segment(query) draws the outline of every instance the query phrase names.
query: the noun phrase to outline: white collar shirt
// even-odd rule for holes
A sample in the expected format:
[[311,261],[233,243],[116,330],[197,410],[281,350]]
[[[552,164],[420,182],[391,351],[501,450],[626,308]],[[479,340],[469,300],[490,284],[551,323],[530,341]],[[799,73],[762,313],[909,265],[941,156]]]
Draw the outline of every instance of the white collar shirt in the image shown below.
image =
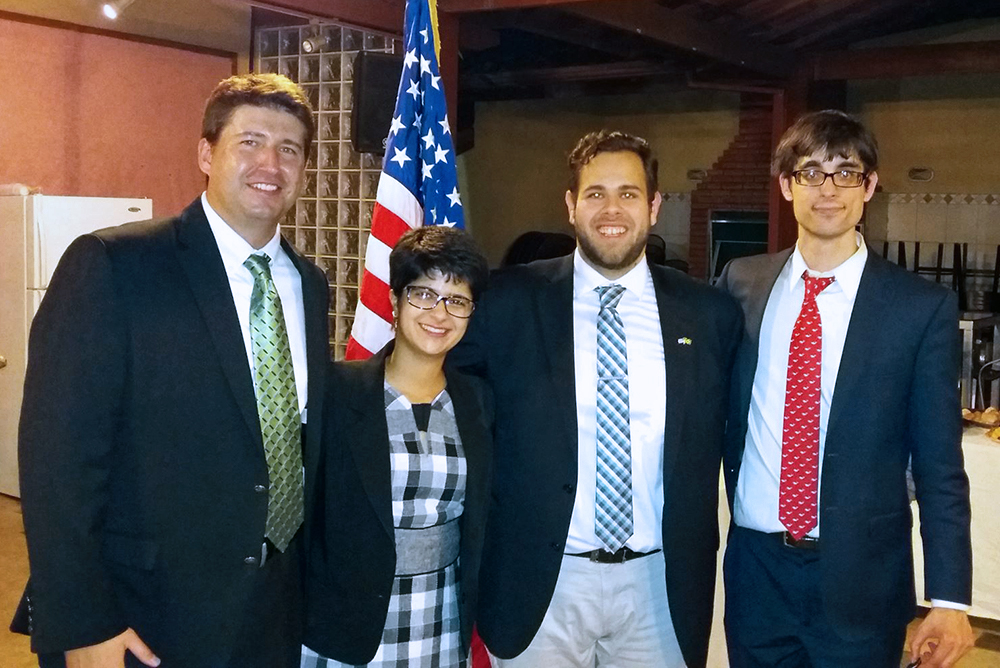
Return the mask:
[[[760,329],[757,364],[752,389],[745,446],[734,503],[734,520],[738,526],[768,533],[783,532],[785,528],[778,519],[778,508],[784,409],[789,351],[793,329],[804,299],[803,272],[818,277],[834,276],[835,280],[816,297],[822,327],[822,344],[819,435],[819,479],[822,480],[822,468],[830,409],[853,308],[868,254],[863,238],[858,234],[858,250],[833,271],[820,273],[809,270],[797,246],[777,277],[766,305]],[[820,530],[818,517],[817,524],[807,535],[818,538]]]
[[239,321],[251,376],[255,366],[250,329],[250,305],[254,281],[253,276],[243,264],[251,254],[265,254],[271,258],[271,273],[280,301],[288,335],[293,365],[301,420],[306,421],[307,388],[308,374],[307,370],[304,308],[301,276],[288,255],[281,246],[279,228],[272,239],[262,248],[255,249],[231,227],[220,216],[210,205],[203,192],[201,202],[220,252],[229,283]]
[[610,281],[584,261],[577,250],[574,254],[573,299],[575,382],[578,434],[578,476],[574,506],[565,552],[571,554],[605,548],[595,534],[597,359],[597,320],[600,309],[600,299],[594,288],[614,283],[623,286],[625,290],[616,309],[623,322],[628,359],[628,366],[634,533],[625,544],[634,551],[644,552],[662,548],[663,469],[666,375],[659,311],[651,275],[645,257],[629,272],[617,280]]

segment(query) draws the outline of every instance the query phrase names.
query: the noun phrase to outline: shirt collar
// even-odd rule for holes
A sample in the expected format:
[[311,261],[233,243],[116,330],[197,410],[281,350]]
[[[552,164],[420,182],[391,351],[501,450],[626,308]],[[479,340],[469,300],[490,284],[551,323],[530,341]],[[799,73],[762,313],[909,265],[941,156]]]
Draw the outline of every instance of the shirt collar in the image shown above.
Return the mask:
[[858,247],[855,253],[837,267],[827,272],[817,272],[809,269],[796,244],[790,259],[789,291],[794,290],[802,280],[802,274],[808,270],[810,276],[819,277],[835,276],[836,281],[824,292],[832,294],[839,291],[852,301],[856,296],[868,254],[868,250],[863,237],[860,233],[856,233]]
[[280,226],[276,229],[274,237],[263,247],[259,249],[254,248],[230,226],[225,221],[211,206],[208,202],[206,192],[201,195],[201,202],[207,219],[220,251],[224,265],[228,271],[242,266],[248,257],[252,254],[266,254],[273,263],[281,249],[280,242]]
[[644,253],[638,263],[624,275],[615,280],[610,280],[602,275],[583,259],[578,248],[574,252],[573,260],[574,272],[574,293],[576,298],[582,298],[589,293],[593,294],[595,288],[611,284],[617,284],[623,286],[626,291],[626,295],[630,293],[637,299],[642,299],[647,288],[649,279],[649,271],[646,257]]

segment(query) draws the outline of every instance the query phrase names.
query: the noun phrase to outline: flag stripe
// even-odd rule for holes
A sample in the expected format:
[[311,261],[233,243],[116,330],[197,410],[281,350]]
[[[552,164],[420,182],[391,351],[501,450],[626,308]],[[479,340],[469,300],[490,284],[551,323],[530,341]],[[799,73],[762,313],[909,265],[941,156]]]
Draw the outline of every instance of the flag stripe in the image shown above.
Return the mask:
[[383,207],[391,212],[411,228],[415,228],[421,226],[423,219],[423,211],[418,201],[407,188],[390,174],[383,172],[380,176],[376,196],[377,202]]
[[[359,303],[357,309],[357,314],[352,332],[352,338],[361,346],[370,353],[376,352],[384,346],[385,342],[392,339],[393,335],[391,324],[369,310],[364,305]],[[366,317],[357,317],[364,313]]]
[[[392,248],[399,237],[386,242],[373,235],[369,239],[366,251],[365,266],[365,272],[376,278],[384,285],[388,285],[389,279],[388,258]],[[362,289],[364,288],[362,279]]]
[[360,295],[361,303],[374,314],[384,321],[391,323],[393,319],[391,305],[386,297],[390,292],[390,286],[366,270],[362,280]]

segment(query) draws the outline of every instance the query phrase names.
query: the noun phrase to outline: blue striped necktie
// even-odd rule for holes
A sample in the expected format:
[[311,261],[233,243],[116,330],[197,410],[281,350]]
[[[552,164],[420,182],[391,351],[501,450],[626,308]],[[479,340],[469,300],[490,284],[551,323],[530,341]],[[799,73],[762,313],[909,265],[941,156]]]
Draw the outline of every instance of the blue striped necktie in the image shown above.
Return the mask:
[[597,324],[597,359],[598,381],[597,404],[597,456],[595,534],[613,553],[621,548],[633,533],[632,485],[629,410],[628,363],[624,327],[616,308],[625,290],[623,286],[613,284],[595,288],[601,301]]

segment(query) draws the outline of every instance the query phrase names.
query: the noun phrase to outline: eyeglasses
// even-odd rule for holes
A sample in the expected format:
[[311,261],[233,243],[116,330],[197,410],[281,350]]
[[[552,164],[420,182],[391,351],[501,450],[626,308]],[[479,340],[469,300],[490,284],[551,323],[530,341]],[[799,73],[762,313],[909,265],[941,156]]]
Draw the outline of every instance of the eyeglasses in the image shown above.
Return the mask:
[[407,301],[411,306],[423,310],[433,310],[439,302],[444,302],[445,311],[452,316],[465,319],[471,317],[476,305],[471,299],[453,295],[449,296],[441,295],[433,289],[421,286],[412,285],[405,288]]
[[805,169],[791,172],[792,176],[798,185],[812,187],[820,187],[825,183],[827,178],[831,178],[836,187],[845,188],[855,188],[861,186],[869,175],[865,172],[849,170],[841,170],[831,173],[826,173],[817,169]]

